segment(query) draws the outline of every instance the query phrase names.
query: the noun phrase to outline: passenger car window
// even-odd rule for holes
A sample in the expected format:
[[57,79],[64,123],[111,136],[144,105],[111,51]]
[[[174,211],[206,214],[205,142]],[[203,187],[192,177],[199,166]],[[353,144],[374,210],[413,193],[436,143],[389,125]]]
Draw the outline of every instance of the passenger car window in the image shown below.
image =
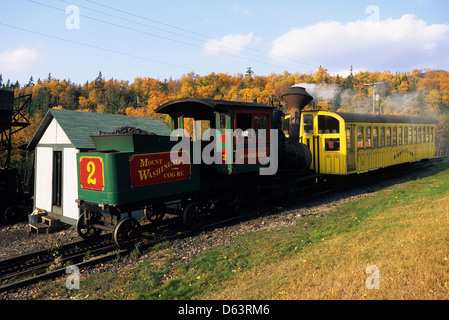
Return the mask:
[[358,127],[357,130],[357,146],[359,149],[363,148],[363,129],[362,127]]
[[371,128],[369,127],[366,128],[365,137],[365,148],[371,148]]
[[392,129],[392,146],[396,146],[397,144],[397,129],[398,128],[394,127]]
[[351,141],[352,137],[351,136],[351,132],[350,128],[346,128],[346,146],[348,150],[351,149]]
[[386,145],[387,147],[391,146],[391,129],[392,128],[388,127],[386,129],[386,138],[387,140]]
[[303,115],[303,129],[305,134],[313,134],[313,116],[311,115]]
[[386,128],[382,127],[380,129],[380,147],[385,147],[385,129]]
[[339,151],[340,149],[340,140],[341,139],[337,138],[325,139],[325,151]]
[[329,116],[319,115],[318,118],[318,129],[319,133],[325,133],[323,134],[330,133],[339,133],[339,122],[336,118]]
[[379,128],[375,127],[373,129],[373,148],[378,148],[378,129]]

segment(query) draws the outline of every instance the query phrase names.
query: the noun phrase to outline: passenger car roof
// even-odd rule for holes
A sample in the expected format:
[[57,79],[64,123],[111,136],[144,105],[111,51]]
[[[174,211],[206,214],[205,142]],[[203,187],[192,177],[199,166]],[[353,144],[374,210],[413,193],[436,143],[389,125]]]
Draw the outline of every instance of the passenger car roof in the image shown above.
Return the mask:
[[439,122],[431,118],[423,117],[416,117],[397,115],[388,115],[368,114],[350,113],[346,113],[336,112],[336,114],[343,118],[345,122],[366,123],[401,123],[424,124],[436,124]]

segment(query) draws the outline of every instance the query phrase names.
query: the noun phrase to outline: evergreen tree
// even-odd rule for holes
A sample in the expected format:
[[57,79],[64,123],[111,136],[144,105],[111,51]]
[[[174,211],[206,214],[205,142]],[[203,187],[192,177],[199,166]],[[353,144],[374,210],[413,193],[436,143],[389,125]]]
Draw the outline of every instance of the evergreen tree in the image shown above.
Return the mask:
[[247,76],[252,77],[254,73],[254,71],[252,71],[251,67],[248,67],[245,74]]
[[34,86],[35,85],[34,82],[33,76],[31,76],[29,81],[27,85],[28,86]]
[[343,88],[346,89],[353,89],[354,85],[353,67],[351,64],[350,73],[345,79],[343,82]]

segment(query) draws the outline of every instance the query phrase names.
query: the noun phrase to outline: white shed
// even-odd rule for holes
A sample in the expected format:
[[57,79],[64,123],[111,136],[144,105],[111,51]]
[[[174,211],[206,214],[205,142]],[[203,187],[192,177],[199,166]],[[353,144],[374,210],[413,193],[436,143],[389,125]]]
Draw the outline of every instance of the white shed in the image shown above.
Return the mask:
[[134,127],[160,135],[170,135],[170,128],[161,120],[156,118],[134,117],[119,115],[72,111],[68,110],[50,109],[45,116],[27,147],[28,150],[34,150],[35,163],[34,176],[34,207],[46,210],[49,215],[57,217],[63,222],[74,225],[78,219],[79,211],[75,201],[78,197],[77,153],[83,150],[93,150],[95,147],[90,137],[101,132],[112,132],[118,128],[126,126]]

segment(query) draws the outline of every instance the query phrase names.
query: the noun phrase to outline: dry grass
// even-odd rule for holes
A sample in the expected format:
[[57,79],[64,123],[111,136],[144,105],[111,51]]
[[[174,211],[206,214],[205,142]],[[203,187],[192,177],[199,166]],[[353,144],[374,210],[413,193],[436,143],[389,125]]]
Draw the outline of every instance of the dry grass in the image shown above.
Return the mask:
[[[449,299],[449,212],[448,207],[449,195],[435,200],[430,197],[418,198],[413,201],[408,201],[387,211],[378,213],[360,223],[361,227],[349,232],[342,233],[306,247],[302,252],[272,264],[261,266],[245,272],[224,284],[223,289],[205,297],[212,299],[390,299]],[[365,282],[369,275],[365,273],[366,268],[372,265],[378,266],[380,276],[379,289],[367,289]],[[354,216],[355,222],[360,219]]]

